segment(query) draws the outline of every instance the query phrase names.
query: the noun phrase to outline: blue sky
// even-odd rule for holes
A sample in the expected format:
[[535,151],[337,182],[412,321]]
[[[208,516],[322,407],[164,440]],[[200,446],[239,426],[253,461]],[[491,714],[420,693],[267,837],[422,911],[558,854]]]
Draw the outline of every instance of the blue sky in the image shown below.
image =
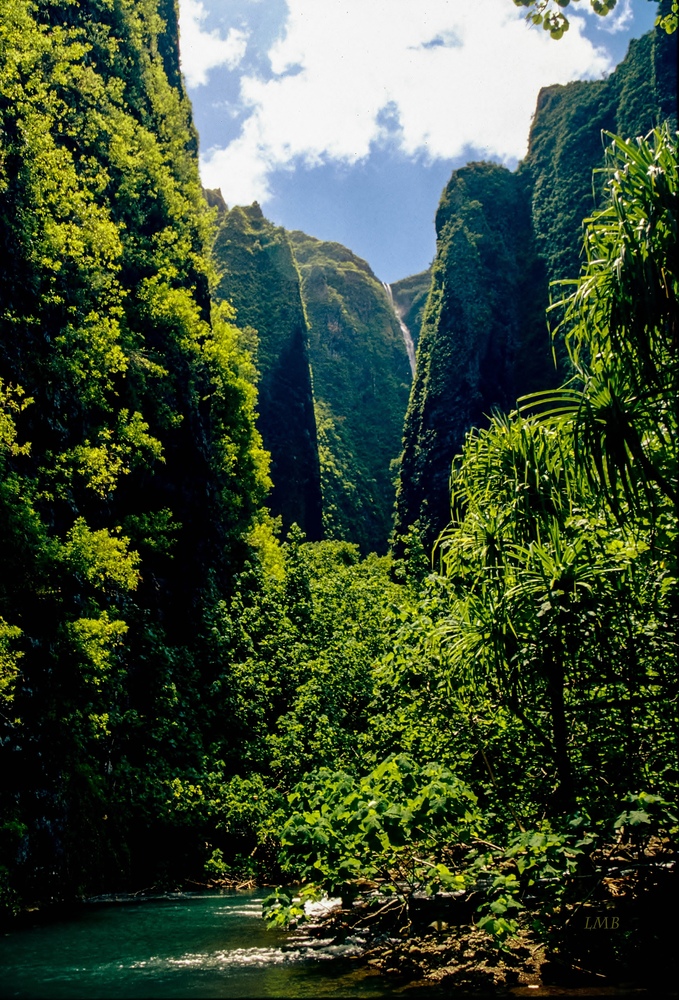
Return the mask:
[[623,58],[630,40],[651,29],[658,6],[649,0],[620,0],[613,14],[603,19],[590,12],[586,0],[570,5],[571,29],[557,42],[539,28],[529,28],[512,0],[180,0],[180,42],[182,66],[200,138],[201,174],[206,187],[220,187],[229,206],[259,201],[266,216],[277,224],[342,243],[367,260],[380,279],[392,282],[427,268],[435,252],[434,216],[442,189],[454,168],[474,159],[491,159],[513,168],[526,151],[529,126],[540,86],[603,77]]

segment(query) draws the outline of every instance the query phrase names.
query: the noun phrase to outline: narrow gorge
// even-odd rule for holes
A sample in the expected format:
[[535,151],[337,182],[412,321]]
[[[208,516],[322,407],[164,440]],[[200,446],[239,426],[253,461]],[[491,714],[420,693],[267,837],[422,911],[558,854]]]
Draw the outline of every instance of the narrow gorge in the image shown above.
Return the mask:
[[[676,983],[673,907],[678,855],[679,516],[676,3],[659,0],[660,21],[607,76],[540,90],[525,158],[513,171],[496,162],[469,162],[451,171],[436,212],[436,252],[430,268],[389,283],[347,245],[274,223],[276,199],[235,206],[200,179],[219,154],[197,130],[180,63],[179,6],[175,0],[0,0],[0,915],[1,996],[403,996],[602,990],[662,996]],[[182,7],[184,38],[210,38],[209,58],[227,57],[254,93],[255,44],[287,4],[237,4],[233,33],[202,3]],[[271,88],[304,82],[305,67],[282,58],[285,20],[266,39]],[[443,32],[416,52],[455,60],[464,40]],[[427,95],[428,108],[456,111],[458,97],[441,88]],[[237,120],[227,98],[211,105],[217,125]],[[321,166],[299,159],[305,181]],[[412,3],[402,24],[425,17]],[[364,197],[372,174],[358,165]]]

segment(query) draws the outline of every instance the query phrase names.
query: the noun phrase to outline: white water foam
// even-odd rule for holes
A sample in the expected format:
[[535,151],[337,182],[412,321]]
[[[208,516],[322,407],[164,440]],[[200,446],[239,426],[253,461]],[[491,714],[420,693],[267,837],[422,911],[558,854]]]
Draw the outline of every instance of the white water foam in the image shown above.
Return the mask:
[[320,960],[329,960],[341,957],[349,957],[361,954],[366,945],[366,939],[358,935],[340,944],[332,944],[332,939],[319,939],[295,940],[293,947],[284,949],[271,947],[241,948],[204,953],[193,953],[189,952],[177,957],[152,956],[148,959],[132,963],[129,968],[141,970],[154,970],[188,968],[211,970],[233,967],[259,967],[300,962],[311,959]]
[[341,909],[342,905],[342,898],[330,898],[325,896],[317,901],[307,901],[304,905],[304,910],[307,917],[324,917],[336,910]]
[[233,916],[262,919],[262,908],[261,903],[254,903],[252,904],[247,904],[236,907],[225,907],[215,910],[215,914],[226,917]]
[[298,961],[305,957],[299,950],[284,951],[278,948],[240,948],[231,950],[217,951],[209,953],[187,953],[178,957],[153,956],[147,960],[133,963],[129,968],[136,969],[186,968],[217,969],[233,966],[239,967],[275,965]]

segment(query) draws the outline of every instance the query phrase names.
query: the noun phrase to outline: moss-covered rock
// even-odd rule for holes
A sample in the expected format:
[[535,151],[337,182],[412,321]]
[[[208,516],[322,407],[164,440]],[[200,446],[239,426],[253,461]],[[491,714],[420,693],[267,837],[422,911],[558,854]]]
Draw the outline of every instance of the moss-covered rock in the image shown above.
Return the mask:
[[405,424],[404,447],[397,501],[397,532],[419,520],[428,547],[449,518],[449,476],[451,459],[460,448],[468,429],[483,422],[493,409],[510,409],[518,393],[541,387],[549,376],[550,352],[544,317],[547,289],[544,268],[536,252],[531,226],[529,192],[522,178],[499,165],[475,162],[455,172],[443,194],[437,217],[438,250],[432,273],[432,283],[419,341],[416,372]]
[[604,130],[627,137],[645,134],[667,118],[676,120],[676,39],[659,30],[631,42],[626,58],[607,79],[599,81],[581,81],[544,88],[540,93],[530,134],[528,154],[519,169],[529,178],[533,221],[539,252],[544,259],[550,281],[573,277],[579,272],[582,239],[582,221],[593,211],[599,191],[594,171],[603,164]]
[[317,409],[325,533],[330,538],[342,538],[357,543],[363,552],[385,552],[391,529],[394,494],[394,460],[398,457],[411,377],[404,339],[388,294],[367,263],[339,244],[320,241],[297,231],[289,234],[302,276],[302,292],[310,327],[310,355]]
[[215,297],[227,300],[235,307],[239,326],[257,330],[256,355],[259,378],[258,426],[266,449],[270,452],[273,487],[269,500],[270,509],[275,516],[281,516],[284,532],[296,521],[311,541],[321,538],[321,494],[317,437],[309,363],[307,325],[300,292],[300,279],[286,231],[275,226],[264,217],[258,204],[228,210],[218,192],[208,192],[208,200],[218,210],[218,230],[213,251],[221,274]]

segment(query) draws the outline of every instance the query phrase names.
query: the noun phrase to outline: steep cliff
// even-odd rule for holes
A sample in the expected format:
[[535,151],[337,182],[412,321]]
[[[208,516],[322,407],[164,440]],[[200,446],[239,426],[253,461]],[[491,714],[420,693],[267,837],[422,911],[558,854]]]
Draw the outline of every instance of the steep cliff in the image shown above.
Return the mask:
[[215,294],[218,299],[226,300],[235,306],[238,325],[257,330],[258,406],[257,424],[265,447],[271,454],[271,476],[273,487],[268,503],[274,516],[281,516],[284,532],[296,521],[310,540],[318,540],[322,534],[320,477],[316,425],[309,362],[307,325],[300,292],[300,279],[286,232],[267,221],[256,203],[247,208],[235,207],[229,212],[219,194],[211,191],[209,199],[218,209],[218,230],[213,252],[221,275]]
[[444,192],[437,215],[437,254],[432,271],[432,283],[419,341],[416,370],[405,423],[404,444],[397,500],[397,531],[419,520],[427,547],[449,518],[449,466],[470,427],[480,424],[493,409],[510,409],[518,393],[541,387],[549,376],[550,354],[544,317],[547,289],[544,267],[537,254],[531,226],[529,193],[522,178],[495,164],[475,163],[456,171]]
[[676,112],[676,41],[658,30],[631,44],[627,57],[608,79],[546,88],[539,95],[526,158],[515,174],[492,164],[471,164],[454,173],[442,196],[437,218],[437,253],[432,272],[432,286],[422,322],[417,367],[405,423],[402,462],[397,494],[396,537],[401,537],[415,523],[429,548],[449,519],[448,482],[451,463],[470,427],[483,425],[493,409],[509,410],[518,396],[552,385],[558,377],[554,368],[544,313],[549,301],[549,283],[578,274],[583,220],[595,207],[591,173],[603,163],[602,129],[629,135],[642,134]]
[[531,210],[538,249],[545,262],[550,281],[573,277],[579,271],[582,237],[582,221],[592,212],[599,189],[593,171],[603,163],[604,130],[627,137],[646,134],[653,127],[668,119],[676,121],[676,96],[677,80],[676,37],[657,30],[631,42],[626,58],[606,80],[584,81],[545,88],[540,92],[529,139],[529,151],[518,171],[527,176],[531,192]]
[[390,533],[394,496],[392,461],[398,457],[411,377],[404,339],[387,293],[366,262],[339,244],[320,241],[297,231],[289,234],[302,277],[302,292],[310,327],[309,349],[317,410],[323,503],[324,530],[327,536],[356,542],[364,552],[385,551]]

